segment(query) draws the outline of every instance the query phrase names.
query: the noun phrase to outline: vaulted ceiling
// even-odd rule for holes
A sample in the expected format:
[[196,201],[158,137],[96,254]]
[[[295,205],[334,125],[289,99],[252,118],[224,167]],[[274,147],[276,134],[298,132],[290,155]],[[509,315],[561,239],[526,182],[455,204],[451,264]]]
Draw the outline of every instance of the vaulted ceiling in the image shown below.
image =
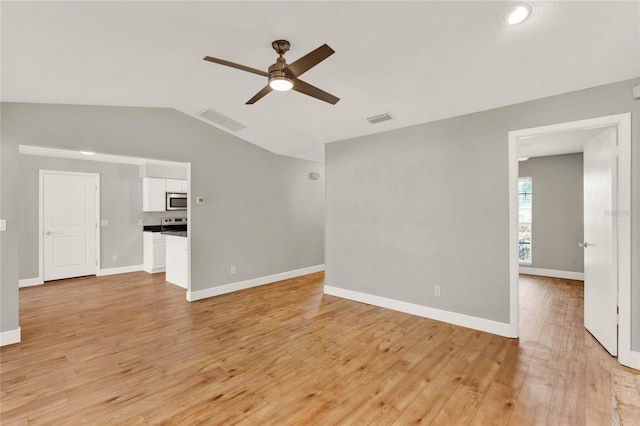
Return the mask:
[[[88,2],[1,2],[2,101],[100,105],[171,107],[193,116],[209,108],[247,126],[231,134],[280,154],[323,161],[324,143],[379,132],[633,78],[640,76],[640,2],[531,2],[535,9],[530,19],[517,26],[503,25],[501,18],[510,2],[365,2],[266,2]],[[266,78],[203,61],[206,54],[264,70],[277,58],[270,42],[284,37],[293,45],[286,56],[290,63],[326,42],[337,52],[304,75],[304,80],[341,98],[334,106],[294,92],[273,92],[252,106],[244,103],[266,85]],[[387,112],[395,119],[372,125],[365,118]]]

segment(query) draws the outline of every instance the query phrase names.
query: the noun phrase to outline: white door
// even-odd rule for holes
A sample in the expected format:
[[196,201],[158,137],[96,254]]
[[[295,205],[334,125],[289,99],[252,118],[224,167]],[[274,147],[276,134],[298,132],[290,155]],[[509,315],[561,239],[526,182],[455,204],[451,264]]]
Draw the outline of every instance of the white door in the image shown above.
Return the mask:
[[43,245],[44,277],[45,281],[96,274],[97,266],[97,190],[98,179],[97,175],[48,172],[43,172]]
[[585,143],[584,152],[584,263],[585,272],[584,293],[584,324],[587,329],[611,355],[617,356],[617,300],[618,294],[615,220],[613,212],[617,203],[615,198],[616,178],[616,147],[617,137],[615,128],[610,128]]

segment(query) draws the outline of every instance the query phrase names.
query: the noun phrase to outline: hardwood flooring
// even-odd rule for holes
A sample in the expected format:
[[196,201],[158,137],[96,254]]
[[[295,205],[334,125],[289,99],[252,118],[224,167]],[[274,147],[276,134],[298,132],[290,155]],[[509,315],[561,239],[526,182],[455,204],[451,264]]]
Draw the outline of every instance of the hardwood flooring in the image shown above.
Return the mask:
[[2,424],[170,424],[323,425],[376,424],[501,425],[610,425],[611,413],[610,369],[618,365],[582,327],[582,282],[521,275],[521,339],[509,339],[322,294],[323,273],[315,274],[191,303],[185,301],[184,290],[165,282],[163,274],[150,275],[142,272],[104,277],[86,277],[20,289],[22,343],[1,348],[1,398],[0,419]]

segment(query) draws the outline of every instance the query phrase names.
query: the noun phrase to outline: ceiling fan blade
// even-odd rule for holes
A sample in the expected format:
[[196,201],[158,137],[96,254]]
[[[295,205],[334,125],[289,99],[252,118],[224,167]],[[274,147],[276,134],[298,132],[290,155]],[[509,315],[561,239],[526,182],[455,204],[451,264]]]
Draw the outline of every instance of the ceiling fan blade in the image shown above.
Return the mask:
[[263,76],[268,77],[271,75],[264,71],[228,61],[222,59],[206,56],[202,59],[211,62],[216,63],[234,68],[249,72]]
[[326,44],[324,44],[286,67],[285,70],[294,77],[298,77],[331,55],[336,52]]
[[267,85],[260,91],[255,95],[248,101],[247,100],[246,104],[253,104],[260,99],[269,93],[273,90],[269,85]]
[[335,105],[340,99],[324,91],[301,80],[295,78],[293,85],[293,89],[299,92],[329,103]]

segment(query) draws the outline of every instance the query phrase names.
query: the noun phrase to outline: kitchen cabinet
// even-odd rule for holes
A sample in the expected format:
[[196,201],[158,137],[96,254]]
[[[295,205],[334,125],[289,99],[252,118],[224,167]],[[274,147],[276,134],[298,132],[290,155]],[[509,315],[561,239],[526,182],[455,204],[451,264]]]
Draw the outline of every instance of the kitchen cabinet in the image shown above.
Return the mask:
[[166,192],[181,192],[185,193],[188,192],[187,189],[187,182],[186,180],[174,179],[166,179]]
[[143,212],[162,212],[166,211],[166,179],[145,177],[143,180]]
[[166,235],[166,281],[187,289],[188,273],[188,257],[187,238],[180,236]]
[[143,234],[143,270],[149,273],[156,273],[165,271],[166,265],[166,240],[165,236],[159,232],[151,232],[145,231]]

